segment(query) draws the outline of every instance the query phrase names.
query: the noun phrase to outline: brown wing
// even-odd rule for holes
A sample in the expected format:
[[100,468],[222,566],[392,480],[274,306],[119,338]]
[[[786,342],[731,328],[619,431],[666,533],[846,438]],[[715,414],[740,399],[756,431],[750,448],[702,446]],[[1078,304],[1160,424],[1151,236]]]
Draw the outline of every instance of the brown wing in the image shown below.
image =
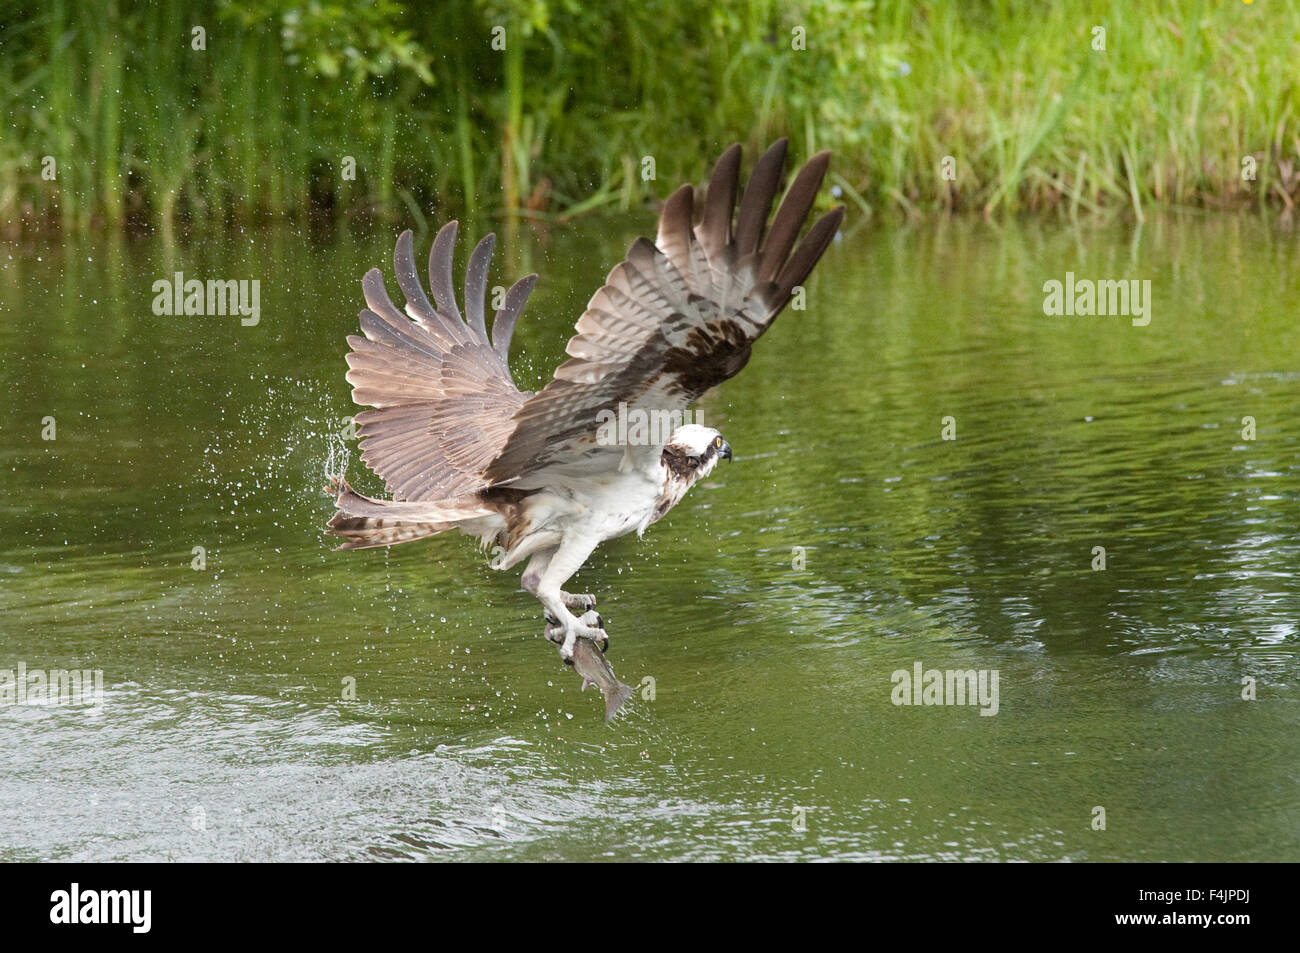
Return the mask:
[[748,360],[752,343],[767,329],[811,271],[836,234],[845,212],[841,206],[821,217],[795,246],[829,164],[829,152],[818,153],[800,170],[768,228],[768,218],[781,181],[788,143],[782,138],[757,161],[735,215],[741,148],[734,144],[718,159],[704,197],[700,222],[694,225],[696,197],[693,187],[685,184],[668,199],[661,213],[656,244],[641,237],[589,302],[566,349],[571,358],[557,369],[553,380],[514,412],[513,429],[499,456],[489,464],[485,477],[493,484],[511,482],[553,464],[570,465],[604,454],[616,462],[622,450],[597,446],[598,415],[625,402],[629,409],[668,412],[685,409],[711,387],[738,373]]
[[383,479],[396,500],[447,500],[484,488],[483,469],[500,453],[513,427],[511,419],[530,395],[515,387],[507,363],[511,333],[538,276],[524,277],[509,290],[488,337],[484,312],[487,275],[494,243],[492,234],[482,239],[469,258],[465,286],[465,319],[457,307],[452,270],[458,224],[453,220],[436,235],[429,261],[429,279],[437,306],[430,303],[416,273],[410,230],[399,236],[394,257],[397,280],[406,300],[406,315],[391,302],[378,269],[371,269],[362,281],[368,307],[359,314],[363,335],[349,335],[348,374],[355,402],[375,409],[357,414],[363,461]]

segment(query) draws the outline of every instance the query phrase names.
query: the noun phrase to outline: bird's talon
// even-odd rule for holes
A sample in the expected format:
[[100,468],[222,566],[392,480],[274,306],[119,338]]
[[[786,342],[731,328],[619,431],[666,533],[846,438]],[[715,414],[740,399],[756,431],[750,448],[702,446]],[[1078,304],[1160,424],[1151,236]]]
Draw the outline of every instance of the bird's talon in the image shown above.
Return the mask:
[[566,607],[573,612],[584,612],[594,608],[596,601],[594,594],[584,593],[570,593],[561,591],[561,596]]

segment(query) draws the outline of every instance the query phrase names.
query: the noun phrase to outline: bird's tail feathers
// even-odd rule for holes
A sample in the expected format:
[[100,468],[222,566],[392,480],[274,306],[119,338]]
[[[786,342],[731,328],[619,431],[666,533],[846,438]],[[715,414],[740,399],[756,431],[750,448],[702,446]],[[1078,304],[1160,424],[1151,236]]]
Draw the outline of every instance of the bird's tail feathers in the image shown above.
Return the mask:
[[329,522],[327,532],[344,540],[337,548],[343,550],[388,546],[432,536],[450,529],[460,528],[466,522],[493,515],[494,511],[483,506],[476,497],[439,501],[389,501],[370,498],[353,490],[342,476],[330,477],[330,492],[335,495],[338,509]]

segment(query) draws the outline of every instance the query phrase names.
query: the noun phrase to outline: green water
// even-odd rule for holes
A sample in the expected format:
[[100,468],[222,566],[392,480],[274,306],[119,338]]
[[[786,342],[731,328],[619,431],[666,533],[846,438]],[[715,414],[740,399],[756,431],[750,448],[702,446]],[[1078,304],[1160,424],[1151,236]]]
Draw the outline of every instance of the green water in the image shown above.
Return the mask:
[[[391,273],[392,234],[271,230],[167,246],[156,240],[13,244],[0,247],[0,379],[8,406],[0,422],[0,667],[102,669],[102,706],[0,706],[0,859],[733,859],[1300,860],[1300,583],[1300,333],[1295,236],[1253,219],[1187,219],[1127,227],[954,224],[851,232],[831,249],[809,288],[809,310],[784,314],[746,369],[701,404],[705,421],[722,429],[737,454],[645,536],[607,543],[569,588],[598,593],[618,675],[641,690],[629,717],[611,729],[545,640],[538,605],[460,536],[365,553],[334,553],[320,531],[332,508],[320,488],[342,418],[352,412],[342,354],[362,303],[359,278],[372,265]],[[646,221],[588,222],[537,236],[494,265],[493,285],[535,269],[544,275],[515,336],[517,378],[534,388],[547,377],[585,300]],[[260,324],[245,328],[236,317],[155,317],[152,283],[178,270],[190,277],[260,280]],[[1150,279],[1153,318],[1044,316],[1042,284],[1077,277]],[[999,707],[893,705],[892,673],[924,668],[998,671]],[[380,489],[354,456],[349,471],[364,491]]]

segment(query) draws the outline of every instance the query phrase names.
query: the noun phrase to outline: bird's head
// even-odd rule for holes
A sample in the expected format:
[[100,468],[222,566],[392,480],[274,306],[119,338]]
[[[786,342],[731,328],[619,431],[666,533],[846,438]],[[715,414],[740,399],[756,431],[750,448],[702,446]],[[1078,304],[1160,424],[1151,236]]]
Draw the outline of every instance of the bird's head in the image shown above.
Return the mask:
[[708,475],[721,459],[732,459],[732,448],[717,430],[697,424],[687,424],[674,430],[663,451],[663,461],[672,473],[679,477],[689,478],[692,482]]

